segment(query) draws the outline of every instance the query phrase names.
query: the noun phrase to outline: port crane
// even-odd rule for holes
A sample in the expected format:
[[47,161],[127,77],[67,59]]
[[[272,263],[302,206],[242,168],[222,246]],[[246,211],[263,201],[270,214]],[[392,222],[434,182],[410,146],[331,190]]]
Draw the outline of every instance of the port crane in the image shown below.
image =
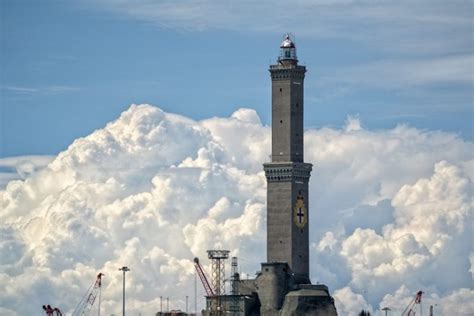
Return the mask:
[[215,294],[210,285],[208,279],[205,274],[202,266],[199,261],[199,258],[195,257],[197,258],[194,258],[194,264],[197,272],[200,278],[207,295],[207,296],[211,297],[216,295]]
[[195,257],[194,260],[194,265],[205,290],[207,297],[211,298],[211,302],[209,307],[211,311],[211,315],[221,315],[221,313],[219,301],[219,296],[215,293],[220,290],[214,290],[211,286],[206,275],[202,266],[200,263],[199,258]]
[[90,313],[93,305],[98,295],[99,297],[99,316],[100,314],[100,308],[101,288],[103,273],[99,273],[96,278],[94,282],[89,288],[79,303],[76,307],[72,315],[75,316],[88,316]]
[[402,311],[402,316],[415,316],[417,311],[417,308],[419,305],[420,309],[420,315],[422,315],[422,308],[421,301],[423,292],[422,291],[418,291],[415,296],[410,302],[403,312]]
[[[101,288],[103,273],[99,273],[96,278],[94,282],[89,288],[79,303],[76,307],[72,315],[75,316],[88,316],[98,295],[99,297],[99,316],[100,316],[100,308]],[[63,316],[63,315],[59,308],[48,305],[43,305],[42,307],[46,315],[47,316]]]

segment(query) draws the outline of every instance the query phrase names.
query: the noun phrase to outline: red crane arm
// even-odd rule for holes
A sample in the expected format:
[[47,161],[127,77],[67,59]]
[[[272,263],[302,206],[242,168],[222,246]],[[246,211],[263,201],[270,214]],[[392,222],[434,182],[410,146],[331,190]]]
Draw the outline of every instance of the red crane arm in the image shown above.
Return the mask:
[[422,291],[418,291],[416,295],[415,302],[415,304],[417,304],[421,303],[421,300],[423,292]]
[[[74,311],[72,315],[89,315],[91,309],[94,303],[97,296],[101,289],[102,278],[104,275],[103,273],[99,273],[97,276],[95,281],[92,286],[88,290]],[[45,312],[47,316],[62,316],[62,313],[59,308],[51,307],[51,305],[43,305],[42,307]]]
[[92,285],[88,290],[77,306],[72,315],[74,316],[78,316],[89,315],[96,298],[99,293],[101,289],[101,286],[102,278],[104,275],[103,273],[99,273],[96,278],[95,282]]
[[421,309],[421,301],[423,292],[422,291],[418,291],[414,298],[411,300],[409,304],[402,313],[402,316],[414,316],[416,313],[416,306],[419,305]]
[[198,257],[194,258],[194,264],[197,272],[200,278],[206,292],[207,296],[213,296],[215,295],[210,285],[202,267],[200,263]]

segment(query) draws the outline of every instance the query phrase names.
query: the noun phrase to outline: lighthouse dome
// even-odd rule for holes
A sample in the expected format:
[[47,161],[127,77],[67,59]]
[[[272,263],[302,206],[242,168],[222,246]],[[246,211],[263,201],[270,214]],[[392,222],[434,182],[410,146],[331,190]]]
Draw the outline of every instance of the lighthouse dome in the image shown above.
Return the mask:
[[280,48],[295,48],[295,44],[294,43],[291,39],[289,34],[286,34],[285,37],[280,46]]

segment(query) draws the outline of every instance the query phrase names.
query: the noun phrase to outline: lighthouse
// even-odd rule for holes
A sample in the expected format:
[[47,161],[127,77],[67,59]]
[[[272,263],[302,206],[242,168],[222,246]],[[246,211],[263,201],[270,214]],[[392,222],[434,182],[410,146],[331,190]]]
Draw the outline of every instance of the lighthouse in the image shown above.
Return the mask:
[[304,79],[307,68],[298,64],[295,42],[287,34],[280,45],[280,53],[276,64],[270,66],[270,72],[272,84],[272,143],[271,162],[265,163],[264,168],[267,181],[267,262],[287,262],[294,275],[295,281],[301,284],[310,283],[309,270],[309,240],[308,227],[309,219],[308,186],[312,165],[304,162]]
[[298,64],[296,46],[294,41],[288,33],[280,44],[280,52],[276,62],[269,67],[272,85],[271,95],[272,99],[272,142],[271,161],[263,164],[267,183],[267,262],[261,263],[261,269],[254,282],[260,305],[260,316],[280,315],[285,316],[302,315],[325,316],[337,316],[335,305],[327,286],[322,284],[312,285],[310,280],[309,233],[310,210],[308,200],[308,186],[313,165],[304,161],[304,82],[306,67]]

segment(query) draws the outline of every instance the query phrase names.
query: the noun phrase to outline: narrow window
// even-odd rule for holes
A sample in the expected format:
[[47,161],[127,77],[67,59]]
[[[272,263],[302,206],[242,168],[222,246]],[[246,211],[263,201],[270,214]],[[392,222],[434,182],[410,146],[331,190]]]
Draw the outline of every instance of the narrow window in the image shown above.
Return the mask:
[[282,88],[280,88],[279,91],[282,92]]
[[280,121],[281,125],[283,122],[281,119]]

